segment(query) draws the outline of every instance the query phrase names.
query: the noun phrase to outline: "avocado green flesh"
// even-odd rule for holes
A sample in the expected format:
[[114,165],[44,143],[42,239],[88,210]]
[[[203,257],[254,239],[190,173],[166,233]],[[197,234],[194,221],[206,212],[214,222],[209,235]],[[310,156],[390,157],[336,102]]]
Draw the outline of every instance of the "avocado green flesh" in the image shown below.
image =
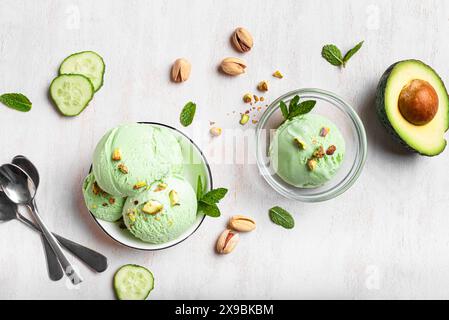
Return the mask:
[[[422,62],[417,60],[406,60],[397,63],[388,68],[382,77],[378,86],[376,102],[378,114],[381,121],[396,140],[411,150],[427,156],[432,156],[440,154],[446,148],[446,141],[443,134],[449,129],[449,100],[447,92],[443,82],[436,72],[430,67]],[[420,126],[415,125],[407,121],[400,112],[398,105],[399,96],[403,88],[411,81],[416,79],[423,80],[430,83],[437,93],[439,101],[438,111],[434,118],[427,124]]]

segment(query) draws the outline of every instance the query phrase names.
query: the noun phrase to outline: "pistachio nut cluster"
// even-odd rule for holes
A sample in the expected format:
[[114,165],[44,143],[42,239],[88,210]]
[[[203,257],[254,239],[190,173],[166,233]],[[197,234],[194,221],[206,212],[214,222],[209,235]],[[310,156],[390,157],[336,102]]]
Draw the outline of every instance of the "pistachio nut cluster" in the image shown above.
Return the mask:
[[236,215],[231,217],[228,223],[228,227],[221,233],[217,241],[216,245],[216,249],[217,253],[222,254],[228,254],[234,250],[238,243],[240,239],[238,232],[248,232],[252,231],[256,228],[256,224],[255,220],[247,216],[241,215]]

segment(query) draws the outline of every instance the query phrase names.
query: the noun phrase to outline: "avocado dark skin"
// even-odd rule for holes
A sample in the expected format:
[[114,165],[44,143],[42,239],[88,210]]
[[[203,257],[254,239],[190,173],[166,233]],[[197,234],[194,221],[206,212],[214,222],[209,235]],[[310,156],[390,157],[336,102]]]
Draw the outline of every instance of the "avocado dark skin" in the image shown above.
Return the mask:
[[403,117],[409,122],[415,125],[420,126],[424,125],[430,122],[435,116],[437,114],[439,101],[438,96],[434,88],[427,81],[416,79],[409,82],[401,91],[398,101],[398,107]]

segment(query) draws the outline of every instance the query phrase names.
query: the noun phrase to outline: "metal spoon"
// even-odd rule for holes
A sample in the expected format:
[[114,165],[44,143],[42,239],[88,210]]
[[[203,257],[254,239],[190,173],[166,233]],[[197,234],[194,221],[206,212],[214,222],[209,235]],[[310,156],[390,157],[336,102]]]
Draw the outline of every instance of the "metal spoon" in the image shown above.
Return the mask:
[[[79,244],[53,233],[53,234],[62,246],[63,246],[70,251],[77,257],[86,264],[94,270],[100,273],[106,270],[108,266],[107,258],[103,255],[89,248],[83,246]],[[39,174],[37,169],[34,165],[29,159],[21,155],[19,155],[13,158],[12,163],[16,165],[20,168],[27,173],[37,187],[39,183]],[[27,219],[21,215],[17,211],[18,219],[21,220]],[[28,222],[32,224],[32,222],[28,220]],[[37,229],[37,226],[32,225]]]
[[56,239],[48,229],[39,214],[36,206],[33,200],[36,194],[36,188],[30,177],[20,168],[12,164],[5,164],[0,167],[0,184],[7,197],[14,203],[27,206],[31,211],[36,221],[56,255],[65,273],[74,285],[79,284],[82,280],[73,267],[63,252]]
[[[47,264],[50,279],[54,281],[60,280],[64,274],[56,255],[52,249],[50,245],[42,233],[41,234],[41,238],[43,243]],[[22,161],[22,156],[19,156],[13,159],[12,163],[17,165],[23,169],[30,177],[37,188],[38,188],[40,180],[37,170],[34,166],[31,167],[27,165],[23,166]],[[11,211],[10,214],[13,214],[15,219],[17,217],[18,219],[26,224],[33,229],[40,231],[33,223],[21,215],[18,210],[17,205],[13,204],[15,205],[14,211]],[[5,195],[2,200],[2,202],[4,198],[6,201],[7,197]],[[20,163],[14,163],[14,160],[18,161]]]
[[[30,227],[35,230],[40,231],[31,221],[22,216],[18,213],[18,209],[16,204],[12,202],[3,192],[0,192],[0,221],[9,221],[15,219],[17,219]],[[60,280],[64,274],[57,258],[53,250],[46,239],[42,235],[43,244],[46,257],[47,261],[48,271],[50,279],[54,281]]]

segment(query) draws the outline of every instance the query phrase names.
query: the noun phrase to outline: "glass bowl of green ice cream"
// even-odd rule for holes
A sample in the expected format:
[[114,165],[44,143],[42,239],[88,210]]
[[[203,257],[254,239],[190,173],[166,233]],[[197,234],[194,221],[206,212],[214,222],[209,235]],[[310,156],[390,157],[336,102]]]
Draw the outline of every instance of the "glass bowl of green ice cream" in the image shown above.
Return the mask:
[[[318,202],[331,199],[341,194],[350,188],[358,178],[362,170],[366,159],[367,149],[366,133],[363,124],[354,109],[345,101],[333,93],[318,89],[299,89],[283,95],[274,101],[266,110],[259,121],[256,132],[256,154],[258,167],[261,174],[270,185],[279,193],[287,198],[307,202]],[[293,112],[289,114],[291,102],[297,95],[301,99],[296,103],[306,109],[307,101],[315,101],[316,103],[310,112],[297,114]],[[282,102],[286,103],[284,110],[280,107]]]

